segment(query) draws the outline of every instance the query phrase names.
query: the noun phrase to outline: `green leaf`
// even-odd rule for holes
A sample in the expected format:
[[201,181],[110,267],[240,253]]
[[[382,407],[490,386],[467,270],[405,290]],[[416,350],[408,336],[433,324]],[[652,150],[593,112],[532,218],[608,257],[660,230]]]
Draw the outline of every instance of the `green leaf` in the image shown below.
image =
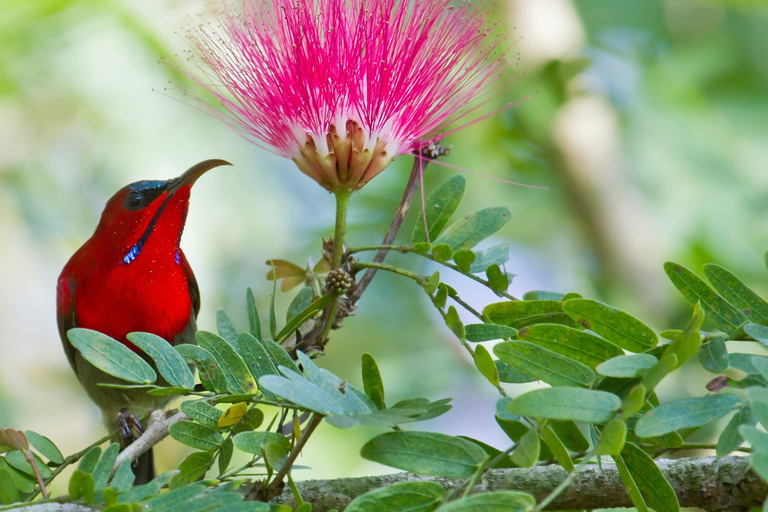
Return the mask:
[[501,342],[493,347],[494,353],[503,361],[553,386],[589,386],[595,381],[596,375],[590,368],[583,364],[534,344],[521,341]]
[[277,341],[281,342],[296,331],[299,327],[326,307],[331,302],[333,295],[329,293],[318,298],[312,302],[304,309],[293,317],[276,336]]
[[562,441],[565,446],[571,451],[576,452],[581,452],[589,450],[589,443],[582,432],[573,421],[562,421],[560,422],[550,422],[549,425]]
[[449,295],[449,287],[443,283],[438,283],[437,290],[432,300],[435,307],[439,309],[443,309],[447,303],[447,299]]
[[179,473],[173,476],[169,484],[169,489],[172,490],[182,487],[198,480],[204,477],[212,462],[212,454],[207,452],[194,452],[185,458],[178,467]]
[[499,386],[499,373],[496,367],[493,359],[487,350],[483,345],[478,345],[475,350],[474,357],[474,361],[475,365],[480,372],[489,382],[495,386]]
[[265,339],[263,342],[264,346],[268,352],[273,361],[278,367],[282,366],[298,374],[302,374],[294,361],[284,348],[279,344],[273,340],[269,339]]
[[528,512],[533,511],[536,505],[536,501],[534,497],[528,493],[515,491],[499,491],[472,495],[458,500],[452,501],[438,508],[435,512]]
[[222,411],[207,402],[204,400],[190,400],[182,402],[180,406],[180,409],[191,418],[201,424],[215,429],[217,428],[219,419],[223,415]]
[[493,264],[486,269],[486,275],[488,279],[489,287],[498,294],[503,294],[508,288],[510,284],[510,278],[506,273],[502,271],[499,265]]
[[569,473],[574,470],[574,464],[564,444],[557,434],[552,430],[550,425],[546,425],[540,429],[540,434],[541,438],[550,450],[555,458],[562,467]]
[[676,367],[680,367],[698,352],[702,343],[702,337],[700,331],[702,325],[704,321],[704,313],[699,302],[694,305],[693,314],[682,334],[674,339],[664,352],[665,356],[673,354],[677,357]]
[[460,340],[464,341],[466,338],[465,329],[463,324],[461,321],[457,311],[454,306],[450,306],[446,314],[445,319],[446,324],[451,330]]
[[63,462],[63,456],[60,451],[52,441],[46,437],[27,429],[24,433],[27,438],[30,445],[38,451],[41,455],[45,457],[51,462],[58,465]]
[[505,244],[503,245],[494,246],[484,251],[473,251],[476,256],[469,269],[469,273],[478,273],[485,272],[488,267],[492,265],[504,265],[509,259],[509,246]]
[[723,337],[716,337],[707,342],[702,345],[699,352],[699,359],[703,367],[710,372],[718,374],[726,371],[730,365],[729,358],[725,343]]
[[95,495],[95,489],[93,476],[89,473],[85,473],[78,469],[73,472],[70,478],[68,486],[69,497],[73,500],[78,500],[81,498],[88,504],[92,503]]
[[208,351],[213,357],[219,365],[223,373],[227,383],[227,387],[232,393],[239,394],[247,394],[256,392],[256,382],[250,373],[247,366],[242,358],[229,343],[215,334],[204,331],[198,331],[195,336],[200,347]]
[[92,473],[94,481],[94,486],[97,491],[105,488],[110,477],[120,449],[119,444],[112,442],[104,451],[101,457],[94,468]]
[[97,445],[88,450],[84,456],[80,460],[78,464],[77,469],[85,473],[92,473],[101,456],[101,450]]
[[[238,336],[238,340],[239,352],[253,376],[257,379],[264,375],[278,375],[279,373],[276,365],[262,342],[249,333],[241,332]],[[267,399],[274,399],[274,395],[261,389]]]
[[[466,179],[460,175],[456,175],[441,184],[429,195],[424,204],[423,215],[415,223],[411,241],[416,244],[435,240],[440,234],[457,208],[463,196],[466,186]],[[426,224],[428,232],[424,229]]]
[[654,356],[647,354],[632,354],[630,355],[623,355],[612,358],[598,365],[596,369],[599,374],[610,377],[619,378],[633,378],[641,376],[649,369],[656,365],[658,361]]
[[438,505],[445,495],[443,487],[433,482],[406,482],[372,490],[355,498],[344,510],[348,512],[430,512]]
[[751,324],[752,323],[744,325],[744,330],[749,336],[753,338],[757,341],[765,346],[768,346],[768,327],[763,325]]
[[561,302],[564,300],[565,294],[556,292],[545,291],[541,290],[532,290],[527,292],[523,296],[523,300],[528,301],[540,300],[543,301],[552,301]]
[[155,363],[158,371],[163,379],[171,386],[188,389],[194,388],[194,376],[187,364],[178,352],[164,339],[156,335],[149,333],[134,332],[127,335],[127,339],[148,355]]
[[425,292],[430,295],[436,292],[440,283],[440,275],[439,270],[431,274],[427,281],[423,286]]
[[536,377],[530,374],[516,368],[500,360],[494,361],[499,373],[499,378],[500,382],[509,383],[526,383],[536,381]]
[[733,274],[727,270],[715,264],[704,264],[704,273],[719,294],[726,300],[738,309],[753,322],[760,324],[768,322],[768,303],[747,286]]
[[377,363],[369,353],[364,353],[362,357],[362,377],[364,390],[366,394],[376,406],[380,410],[385,409],[384,394],[384,387]]
[[490,304],[484,308],[483,313],[490,321],[496,324],[507,325],[519,329],[533,324],[546,323],[553,323],[571,325],[575,325],[572,319],[562,311],[563,306],[561,302],[544,300],[533,300],[531,301],[507,301]]
[[231,320],[224,309],[219,308],[216,313],[216,320],[218,335],[234,348],[237,351],[237,332]]
[[286,321],[289,321],[302,311],[306,309],[311,303],[314,296],[312,288],[309,286],[304,286],[299,291],[289,305],[286,314]]
[[448,227],[444,232],[433,241],[433,245],[442,244],[447,244],[454,250],[471,249],[481,241],[493,234],[506,224],[511,219],[511,211],[505,207],[490,207],[469,215]]
[[596,451],[597,455],[619,455],[623,449],[626,441],[627,431],[627,426],[625,422],[618,419],[614,419],[607,424],[601,433],[600,440]]
[[201,382],[206,389],[219,393],[227,392],[227,382],[223,372],[218,363],[208,351],[198,346],[191,344],[182,344],[174,346],[174,349],[189,362],[196,364],[198,372]]
[[768,481],[768,454],[760,452],[756,452],[751,454],[749,458],[751,468],[765,481]]
[[146,384],[155,383],[156,375],[153,369],[138,355],[121,343],[99,332],[81,328],[72,328],[67,333],[67,337],[72,345],[79,351],[86,360],[97,368],[110,375],[131,383]]
[[665,271],[672,282],[690,304],[694,305],[699,302],[704,310],[708,322],[724,332],[731,332],[748,321],[747,317],[740,311],[720,296],[700,278],[688,269],[675,263],[668,262],[663,265]]
[[[22,452],[17,450],[6,452],[5,459],[10,466],[34,478],[35,474],[34,471]],[[41,474],[42,478],[46,479],[51,476],[50,470],[41,458],[39,458],[36,454],[32,453],[33,458],[37,467]]]
[[764,356],[752,356],[751,361],[752,365],[763,378],[768,379],[768,359]]
[[474,252],[470,250],[460,250],[453,255],[453,259],[457,266],[460,271],[464,273],[470,273],[471,266],[476,258],[476,256]]
[[739,426],[739,434],[744,440],[751,444],[754,452],[767,453],[768,451],[768,434],[752,426],[746,425]]
[[527,431],[517,443],[514,450],[511,455],[511,459],[518,467],[531,467],[539,460],[540,448],[540,441],[535,428],[531,427]]
[[633,387],[623,400],[621,408],[621,419],[626,420],[640,412],[645,403],[646,388],[641,384]]
[[743,441],[738,429],[743,425],[752,426],[756,425],[756,420],[753,415],[750,407],[742,407],[735,414],[723,430],[718,439],[716,446],[716,454],[719,458],[724,457],[740,447]]
[[19,490],[17,489],[12,480],[10,473],[4,469],[0,467],[0,504],[8,504],[18,502],[20,498]]
[[640,418],[635,427],[635,433],[641,438],[658,436],[681,429],[699,426],[724,416],[744,403],[742,399],[734,395],[709,395],[704,397],[681,400],[664,404],[653,409]]
[[518,333],[517,338],[537,345],[582,363],[594,369],[602,362],[611,358],[624,354],[623,350],[614,344],[588,332],[562,325],[554,324],[538,324],[522,328]]
[[326,415],[336,414],[345,415],[344,405],[333,396],[329,396],[322,388],[301,376],[290,371],[285,371],[285,377],[273,375],[262,376],[258,381],[261,389],[265,389],[282,399],[287,400],[301,407]]
[[135,476],[132,470],[132,460],[125,460],[118,468],[111,480],[109,486],[119,492],[128,491],[132,486],[135,480]]
[[597,301],[586,299],[572,299],[563,303],[563,311],[584,327],[598,334],[614,344],[631,352],[642,352],[655,346],[658,342],[658,338],[652,329],[627,313]]
[[455,478],[466,478],[474,474],[486,458],[486,454],[480,447],[466,440],[438,433],[411,431],[398,431],[382,434],[368,441],[361,449],[361,456],[366,459],[396,468],[419,474]]
[[451,259],[453,255],[453,250],[449,245],[445,244],[440,244],[432,247],[432,255],[436,262],[445,262]]
[[239,433],[233,437],[234,446],[247,453],[258,455],[262,455],[267,445],[272,444],[280,445],[289,450],[291,446],[290,441],[284,436],[274,432],[259,431],[257,432],[243,432]]
[[250,334],[260,341],[262,338],[261,327],[259,315],[256,306],[253,292],[249,286],[246,292],[246,299],[248,318],[249,322]]
[[649,512],[648,508],[641,492],[636,482],[624,461],[622,455],[614,455],[613,458],[616,464],[619,475],[635,508],[637,509],[637,512]]
[[33,477],[31,477],[20,471],[8,464],[4,457],[0,457],[0,470],[4,470],[9,475],[14,486],[22,493],[30,493],[34,490],[36,482]]
[[184,444],[203,451],[212,451],[218,448],[224,441],[222,435],[216,430],[201,424],[190,421],[180,421],[172,424],[169,428],[169,432],[171,437]]
[[464,325],[467,341],[476,342],[480,342],[499,339],[510,338],[514,337],[518,331],[510,326],[485,323],[483,324],[474,324]]
[[218,464],[219,476],[223,475],[227,470],[231,462],[234,450],[234,445],[231,437],[225,439],[224,443],[222,444],[220,448],[218,460]]
[[627,469],[632,476],[638,487],[645,496],[650,507],[657,512],[679,512],[680,509],[676,494],[653,459],[637,446],[627,442],[621,455]]
[[508,412],[519,415],[547,419],[582,421],[592,423],[603,423],[611,420],[621,405],[620,399],[614,394],[602,391],[577,388],[562,387],[558,388],[551,388],[537,389],[523,394],[512,400],[507,407]]
[[205,490],[205,486],[201,484],[192,484],[157,496],[148,500],[142,505],[142,509],[148,512],[159,512],[177,510],[185,510],[189,508],[189,504]]
[[661,380],[675,369],[678,367],[677,360],[677,356],[674,354],[670,354],[662,357],[655,366],[647,370],[642,379],[641,383],[647,391],[652,391]]

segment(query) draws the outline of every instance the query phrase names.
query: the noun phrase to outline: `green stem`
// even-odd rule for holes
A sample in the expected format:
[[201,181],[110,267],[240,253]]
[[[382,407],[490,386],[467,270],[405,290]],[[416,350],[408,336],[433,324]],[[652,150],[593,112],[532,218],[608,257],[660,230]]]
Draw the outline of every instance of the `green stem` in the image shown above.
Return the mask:
[[[437,263],[460,273],[466,277],[491,289],[489,281],[483,279],[473,274],[467,272],[463,272],[459,267],[446,261],[442,261],[435,259],[432,255],[424,253],[417,252],[413,246],[401,245],[370,245],[351,248],[347,251],[347,255],[365,251],[384,250],[390,250],[397,251],[401,253],[413,253]],[[501,292],[494,290],[495,293],[510,300],[519,300],[506,292]]]
[[[333,251],[331,257],[331,271],[341,267],[344,254],[344,242],[346,234],[346,229],[349,199],[351,195],[351,190],[344,188],[336,190],[336,212],[335,227],[333,241]],[[333,325],[338,307],[338,302],[341,295],[339,292],[334,292],[331,304],[329,308],[323,329],[317,339],[322,344],[327,337]]]
[[428,278],[426,276],[409,271],[405,269],[382,263],[366,262],[355,262],[352,268],[353,273],[361,269],[373,269],[382,270],[409,278],[413,280],[418,284],[422,286],[426,283]]

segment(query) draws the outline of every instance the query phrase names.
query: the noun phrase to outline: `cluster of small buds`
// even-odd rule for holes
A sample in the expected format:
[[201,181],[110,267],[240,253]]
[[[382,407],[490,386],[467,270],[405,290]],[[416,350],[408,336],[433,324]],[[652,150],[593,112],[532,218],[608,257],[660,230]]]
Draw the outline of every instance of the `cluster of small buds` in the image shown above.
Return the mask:
[[326,285],[329,290],[341,293],[345,292],[353,285],[353,279],[347,272],[342,269],[334,269],[329,272],[326,278]]

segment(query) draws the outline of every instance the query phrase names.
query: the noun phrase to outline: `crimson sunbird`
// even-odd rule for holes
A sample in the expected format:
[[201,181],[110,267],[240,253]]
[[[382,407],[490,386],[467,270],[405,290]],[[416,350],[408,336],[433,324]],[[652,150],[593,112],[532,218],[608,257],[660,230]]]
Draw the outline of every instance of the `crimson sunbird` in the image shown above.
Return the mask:
[[[59,332],[67,357],[78,379],[90,398],[101,409],[108,431],[118,427],[118,436],[124,447],[144,430],[136,417],[167,405],[169,398],[148,395],[145,391],[102,387],[99,383],[118,383],[123,382],[95,368],[69,343],[66,333],[70,328],[79,327],[95,330],[114,338],[141,355],[141,351],[125,338],[130,332],[148,332],[160,336],[173,345],[194,342],[197,315],[200,308],[200,296],[197,281],[180,245],[188,210],[191,187],[200,176],[214,167],[231,164],[222,160],[207,160],[192,167],[175,179],[138,181],[121,189],[108,201],[93,235],[78,249],[65,266],[58,280],[57,291],[57,317]],[[139,457],[133,468],[136,484],[145,483],[155,477],[152,450]]]

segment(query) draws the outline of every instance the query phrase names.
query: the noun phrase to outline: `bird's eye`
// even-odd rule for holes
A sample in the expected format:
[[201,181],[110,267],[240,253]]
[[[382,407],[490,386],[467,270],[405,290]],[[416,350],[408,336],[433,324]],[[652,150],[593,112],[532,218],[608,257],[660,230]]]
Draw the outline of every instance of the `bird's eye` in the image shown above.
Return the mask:
[[131,192],[128,196],[126,200],[126,204],[128,208],[133,210],[137,209],[141,207],[143,203],[143,197],[141,193],[137,192]]

